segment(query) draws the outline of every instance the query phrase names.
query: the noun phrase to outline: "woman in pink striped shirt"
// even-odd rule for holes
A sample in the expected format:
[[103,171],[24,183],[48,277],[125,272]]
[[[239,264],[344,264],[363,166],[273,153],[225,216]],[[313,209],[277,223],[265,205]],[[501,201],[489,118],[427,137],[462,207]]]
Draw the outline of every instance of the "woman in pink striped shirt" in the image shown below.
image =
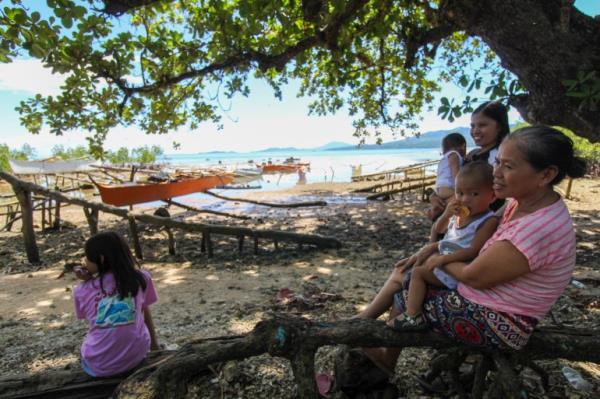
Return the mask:
[[[575,265],[575,234],[571,218],[564,202],[554,188],[565,176],[580,177],[585,173],[585,162],[574,155],[572,140],[557,130],[544,126],[533,126],[520,129],[506,137],[499,148],[494,169],[494,192],[496,197],[508,200],[502,211],[501,222],[493,236],[487,241],[476,258],[470,263],[457,262],[443,265],[443,270],[459,281],[457,290],[429,289],[423,309],[424,315],[432,329],[458,341],[479,347],[521,349],[527,342],[537,322],[543,319],[569,282]],[[405,260],[401,260],[375,298],[359,316],[367,318],[377,318],[393,304],[390,319],[404,312],[408,280],[402,271]],[[401,349],[396,348],[376,348],[364,350],[379,366],[392,372]],[[402,281],[405,288],[399,294],[392,291]]]

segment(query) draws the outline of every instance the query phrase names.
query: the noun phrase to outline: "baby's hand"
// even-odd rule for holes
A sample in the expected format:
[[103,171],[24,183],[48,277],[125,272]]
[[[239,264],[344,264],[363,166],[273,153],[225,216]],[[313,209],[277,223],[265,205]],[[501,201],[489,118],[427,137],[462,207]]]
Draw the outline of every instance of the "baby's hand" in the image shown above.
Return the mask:
[[79,266],[74,268],[74,271],[77,278],[86,281],[92,278],[92,276],[90,272],[86,268]]

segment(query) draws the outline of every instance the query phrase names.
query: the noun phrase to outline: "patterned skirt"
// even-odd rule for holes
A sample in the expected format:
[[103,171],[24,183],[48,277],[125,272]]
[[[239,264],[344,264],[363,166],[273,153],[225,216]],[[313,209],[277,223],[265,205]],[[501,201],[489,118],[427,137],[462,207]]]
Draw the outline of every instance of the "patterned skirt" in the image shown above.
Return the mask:
[[[423,307],[423,313],[433,330],[450,338],[473,346],[484,347],[491,349],[505,349],[509,348],[518,350],[524,347],[532,333],[537,323],[537,319],[528,316],[516,315],[493,310],[485,306],[474,303],[463,297],[456,290],[442,289],[429,287]],[[408,295],[408,284],[410,280],[410,272],[404,282],[404,289],[394,296],[394,306],[401,312],[405,312]]]

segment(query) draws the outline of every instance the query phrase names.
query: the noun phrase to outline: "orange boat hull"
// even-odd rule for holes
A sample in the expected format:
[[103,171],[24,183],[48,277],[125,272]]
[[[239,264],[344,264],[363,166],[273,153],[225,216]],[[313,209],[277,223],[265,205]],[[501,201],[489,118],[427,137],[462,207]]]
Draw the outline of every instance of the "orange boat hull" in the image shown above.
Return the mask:
[[117,206],[123,206],[168,199],[193,193],[204,191],[219,185],[225,185],[231,183],[233,179],[231,176],[203,176],[205,177],[189,178],[180,180],[173,182],[163,182],[159,183],[106,185],[97,184],[103,202],[109,204]]
[[267,165],[262,165],[262,172],[265,173],[292,173],[296,172],[299,168],[300,166],[296,165],[274,164],[265,164]]

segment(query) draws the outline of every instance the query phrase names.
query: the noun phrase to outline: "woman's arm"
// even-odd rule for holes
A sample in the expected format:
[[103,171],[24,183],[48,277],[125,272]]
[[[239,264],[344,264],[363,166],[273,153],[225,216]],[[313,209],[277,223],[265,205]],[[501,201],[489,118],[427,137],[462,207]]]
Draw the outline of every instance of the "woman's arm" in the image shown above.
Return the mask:
[[151,343],[151,350],[157,350],[159,349],[158,342],[153,321],[150,310],[148,307],[144,307],[143,312],[144,310],[144,321],[148,329],[150,335]]
[[528,259],[509,241],[498,241],[493,244],[477,257],[469,264],[457,262],[446,264],[443,268],[446,272],[455,278],[460,282],[470,287],[478,289],[487,289],[506,282],[511,281],[529,272],[530,271]]
[[424,266],[430,270],[448,263],[469,261],[476,258],[484,244],[494,233],[498,225],[498,219],[495,217],[491,217],[483,223],[476,232],[470,246],[466,248],[460,249],[452,253],[430,257],[427,261]]

